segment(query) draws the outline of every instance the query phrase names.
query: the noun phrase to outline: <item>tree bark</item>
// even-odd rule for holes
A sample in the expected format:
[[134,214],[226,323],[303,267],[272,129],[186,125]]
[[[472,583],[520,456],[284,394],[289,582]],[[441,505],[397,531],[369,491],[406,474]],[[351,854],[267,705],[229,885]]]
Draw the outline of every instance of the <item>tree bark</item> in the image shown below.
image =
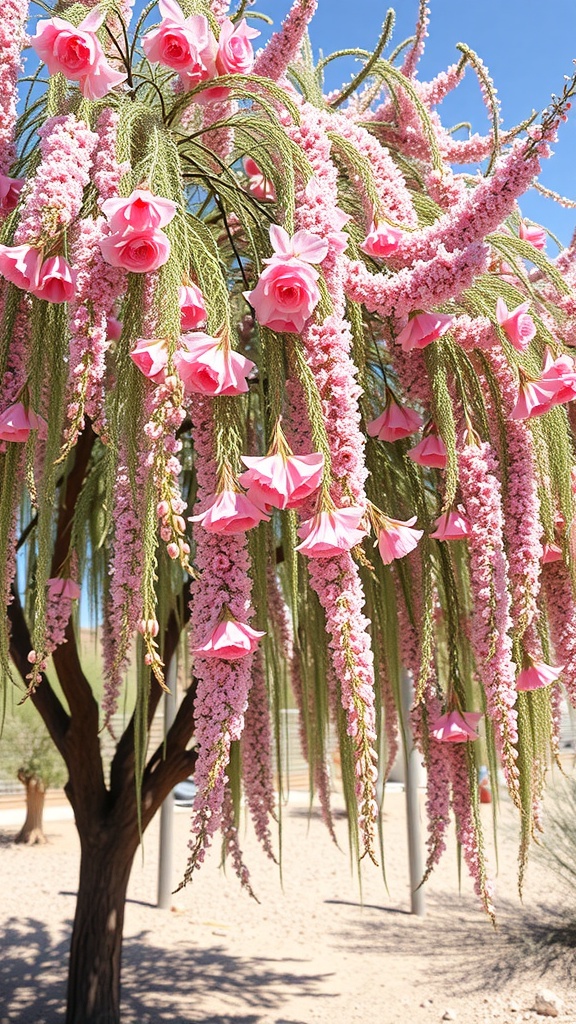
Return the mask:
[[31,845],[47,843],[43,828],[43,814],[46,790],[43,781],[35,776],[29,776],[22,772],[18,772],[18,778],[26,786],[26,819],[19,833],[15,838],[15,843]]

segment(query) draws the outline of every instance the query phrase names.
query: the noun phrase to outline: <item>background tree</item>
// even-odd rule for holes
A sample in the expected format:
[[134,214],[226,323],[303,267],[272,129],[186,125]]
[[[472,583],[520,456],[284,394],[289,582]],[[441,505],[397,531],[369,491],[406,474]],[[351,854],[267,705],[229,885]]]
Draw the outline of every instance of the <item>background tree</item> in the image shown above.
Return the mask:
[[5,722],[2,740],[2,769],[8,774],[13,774],[26,788],[26,820],[15,838],[15,843],[42,844],[46,842],[43,826],[43,815],[46,792],[51,788],[63,785],[66,778],[64,765],[41,719],[30,704],[9,718]]

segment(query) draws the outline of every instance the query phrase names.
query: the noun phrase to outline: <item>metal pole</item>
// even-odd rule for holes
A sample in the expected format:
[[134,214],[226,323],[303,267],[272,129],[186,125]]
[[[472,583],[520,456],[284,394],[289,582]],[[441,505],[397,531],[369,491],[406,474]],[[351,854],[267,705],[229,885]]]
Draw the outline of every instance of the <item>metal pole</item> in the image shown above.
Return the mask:
[[401,683],[402,710],[404,725],[404,752],[406,808],[411,898],[411,913],[418,916],[425,916],[425,899],[423,887],[418,888],[422,879],[424,871],[419,801],[418,796],[418,778],[420,770],[420,756],[415,746],[410,725],[410,712],[413,696],[412,680],[408,672],[403,669]]
[[[170,909],[173,884],[173,845],[174,823],[174,797],[172,791],[161,805],[160,820],[157,907],[164,910]],[[166,676],[166,681],[171,693],[165,695],[164,704],[164,732],[166,736],[176,716],[177,704],[177,675],[178,665],[176,652],[168,665]]]

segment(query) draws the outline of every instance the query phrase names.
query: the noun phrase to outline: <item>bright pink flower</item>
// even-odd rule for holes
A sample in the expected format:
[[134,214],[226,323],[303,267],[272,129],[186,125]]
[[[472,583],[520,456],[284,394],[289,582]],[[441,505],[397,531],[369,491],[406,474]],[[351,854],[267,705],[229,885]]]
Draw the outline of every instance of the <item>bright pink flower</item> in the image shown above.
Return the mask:
[[242,456],[242,461],[249,469],[239,477],[239,483],[248,490],[248,497],[258,505],[269,505],[280,509],[293,508],[315,491],[321,485],[324,465],[324,457],[320,452],[302,456],[276,454],[263,457],[254,457]]
[[16,402],[0,414],[0,440],[16,442],[26,442],[32,430],[42,430],[46,425],[44,420],[40,417],[30,408],[26,409],[22,402]]
[[563,558],[563,553],[561,547],[557,544],[544,542],[542,546],[542,555],[541,560],[542,564],[547,564],[552,562],[561,561]]
[[503,298],[498,298],[496,306],[496,318],[511,344],[519,351],[524,351],[536,334],[536,326],[532,318],[528,313],[529,302],[524,302],[510,312]]
[[13,246],[0,245],[0,275],[13,284],[26,291],[31,291],[36,288],[42,260],[42,254],[40,250],[27,244]]
[[400,405],[390,393],[383,413],[376,419],[368,423],[366,428],[369,435],[380,440],[392,442],[409,436],[420,429],[423,423],[422,417],[414,410],[406,406]]
[[183,347],[175,353],[174,364],[187,392],[209,395],[239,395],[248,391],[247,377],[255,365],[251,360],[232,350],[221,341],[202,332],[195,332],[182,336]]
[[56,578],[49,578],[46,582],[49,589],[48,598],[51,602],[58,598],[66,598],[71,600],[80,598],[80,587],[76,582],[69,578],[54,577]]
[[119,341],[122,333],[123,325],[116,317],[108,316],[106,323],[106,338],[110,341]]
[[431,736],[439,742],[448,743],[461,743],[478,739],[477,727],[482,715],[481,713],[467,712],[461,713],[456,710],[438,717],[431,723]]
[[254,289],[243,294],[254,308],[259,323],[279,332],[301,333],[320,300],[320,292],[316,283],[319,276],[318,272],[306,263],[293,259],[284,262],[275,259],[264,269]]
[[254,630],[248,625],[233,619],[226,618],[218,624],[203,645],[193,649],[191,653],[210,658],[219,658],[227,660],[236,660],[254,652],[257,648],[259,639],[264,636],[265,632]]
[[557,396],[563,386],[560,378],[552,378],[547,380],[531,378],[525,374],[521,374],[518,398],[516,403],[510,414],[512,420],[522,420],[541,415],[547,412],[557,404]]
[[168,261],[170,254],[170,243],[168,238],[162,230],[157,229],[139,232],[131,230],[122,233],[112,233],[104,237],[100,242],[100,249],[105,260],[113,266],[122,268],[135,273],[148,273],[157,269]]
[[365,514],[365,510],[358,505],[329,511],[322,511],[303,523],[298,532],[303,542],[295,548],[303,554],[313,558],[323,558],[337,555],[349,550],[361,542],[366,535],[366,529],[359,526]]
[[419,313],[410,319],[405,328],[401,331],[396,340],[405,352],[409,352],[415,349],[421,349],[443,336],[451,327],[454,317],[437,313]]
[[56,17],[38,22],[36,35],[31,39],[31,44],[40,58],[46,65],[50,74],[62,73],[68,80],[78,81],[83,97],[90,99],[99,99],[108,93],[110,89],[126,80],[127,75],[114,70],[107,62],[96,32],[104,20],[105,15],[97,10],[92,10],[77,27],[60,18]]
[[416,547],[423,534],[423,530],[413,529],[417,516],[413,517],[407,521],[399,521],[383,515],[381,523],[379,517],[378,544],[378,549],[384,564],[390,564],[393,560],[404,557]]
[[116,233],[124,233],[127,229],[131,229],[135,232],[146,232],[165,227],[173,218],[176,212],[176,205],[173,201],[154,195],[147,189],[135,189],[128,198],[111,198],[101,204],[101,208],[108,221],[110,231]]
[[522,221],[521,220],[519,230],[519,237],[524,240],[525,240],[539,250],[544,250],[546,246],[546,233],[544,229],[537,225],[529,225]]
[[291,238],[283,227],[272,224],[269,230],[270,239],[274,252],[273,257],[263,261],[268,264],[272,263],[276,260],[284,261],[292,259],[309,264],[320,264],[326,257],[328,250],[328,242],[316,234],[304,229],[297,231]]
[[36,297],[52,303],[58,303],[69,302],[74,299],[77,271],[72,269],[64,257],[60,256],[49,257],[41,264],[36,287],[30,290]]
[[260,35],[259,31],[249,27],[244,18],[236,26],[229,19],[225,19],[221,26],[218,42],[218,49],[216,57],[216,67],[220,75],[233,74],[249,74],[254,64],[254,52],[250,40]]
[[129,354],[136,365],[147,378],[157,383],[163,383],[165,376],[165,369],[168,357],[167,345],[165,339],[138,339],[136,348]]
[[418,444],[408,451],[408,455],[413,461],[422,466],[442,469],[446,467],[447,459],[447,454],[446,447],[441,437],[435,433],[430,433],[419,442]]
[[194,284],[179,287],[179,302],[181,313],[181,329],[183,332],[192,331],[205,324],[207,315],[204,299],[200,288]]
[[0,173],[0,208],[3,212],[8,213],[14,210],[18,203],[21,191],[25,183],[25,179],[21,178],[12,178]]
[[545,354],[544,367],[541,376],[541,381],[558,383],[558,389],[554,397],[553,405],[563,404],[576,398],[576,371],[573,357],[566,355],[562,355],[553,360],[550,350],[546,347]]
[[521,691],[530,691],[542,688],[557,680],[563,671],[564,666],[553,667],[548,665],[541,661],[534,660],[529,658],[529,664],[527,668],[523,668],[518,675],[516,681],[516,690]]
[[215,498],[211,505],[204,512],[188,518],[192,522],[199,522],[209,532],[217,534],[233,534],[242,533],[257,526],[261,521],[269,522],[269,517],[246,496],[238,492],[230,490],[222,490]]
[[429,537],[444,541],[464,539],[471,536],[471,524],[467,517],[459,510],[455,510],[441,515],[435,522],[436,530]]
[[244,170],[248,177],[248,189],[253,196],[257,199],[275,201],[276,197],[275,189],[273,184],[263,173],[255,161],[251,157],[246,157],[243,161]]
[[214,77],[216,73],[215,60],[217,45],[205,15],[195,15],[185,18],[178,4],[173,0],[160,0],[159,7],[163,19],[159,26],[146,34],[143,39],[143,48],[149,60],[171,68],[186,79],[188,90],[206,79]]
[[395,252],[404,234],[401,230],[383,222],[371,224],[370,232],[360,246],[365,253],[376,258],[386,258]]

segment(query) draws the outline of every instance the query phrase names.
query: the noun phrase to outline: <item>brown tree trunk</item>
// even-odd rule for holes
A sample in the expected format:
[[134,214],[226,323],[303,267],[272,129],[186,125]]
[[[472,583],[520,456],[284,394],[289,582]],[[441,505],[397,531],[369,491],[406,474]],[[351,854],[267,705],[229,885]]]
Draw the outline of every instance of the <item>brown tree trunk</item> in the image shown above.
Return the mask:
[[34,776],[29,776],[22,772],[18,772],[18,778],[26,786],[26,818],[24,824],[15,839],[16,843],[31,845],[38,844],[43,844],[47,842],[43,829],[43,814],[46,789],[42,780]]

